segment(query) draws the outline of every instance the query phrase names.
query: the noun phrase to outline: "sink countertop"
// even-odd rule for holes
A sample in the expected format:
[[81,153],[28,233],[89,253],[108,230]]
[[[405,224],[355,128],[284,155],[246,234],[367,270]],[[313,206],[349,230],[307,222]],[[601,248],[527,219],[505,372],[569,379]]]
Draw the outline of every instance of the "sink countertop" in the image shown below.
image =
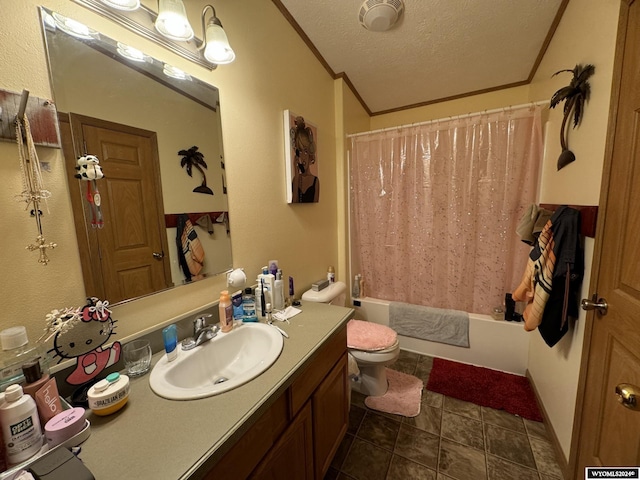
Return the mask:
[[[319,347],[344,325],[353,314],[353,310],[349,308],[304,302],[300,314],[290,319],[291,324],[275,322],[289,334],[290,338],[284,340],[283,350],[276,362],[263,373],[245,385],[219,395],[196,400],[180,401],[168,400],[155,395],[149,385],[149,373],[141,377],[131,379],[131,388],[128,402],[123,409],[109,416],[101,417],[86,411],[91,424],[91,435],[82,445],[82,450],[79,456],[98,480],[112,478],[146,480],[200,479],[231,447],[292,382],[297,371],[309,361]],[[152,367],[165,354],[161,352],[153,356]]]

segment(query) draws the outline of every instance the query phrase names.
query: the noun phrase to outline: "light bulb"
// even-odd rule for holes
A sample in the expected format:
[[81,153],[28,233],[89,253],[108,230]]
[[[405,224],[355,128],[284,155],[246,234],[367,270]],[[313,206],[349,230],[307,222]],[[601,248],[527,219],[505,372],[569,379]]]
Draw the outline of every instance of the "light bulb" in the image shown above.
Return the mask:
[[155,28],[164,36],[173,40],[180,41],[188,41],[194,37],[194,32],[186,16],[186,10],[181,0],[159,0],[159,12],[155,24]]
[[204,52],[204,57],[209,61],[216,64],[227,64],[233,62],[236,56],[229,43],[226,34],[221,26],[213,21],[210,21],[206,30],[206,46]]

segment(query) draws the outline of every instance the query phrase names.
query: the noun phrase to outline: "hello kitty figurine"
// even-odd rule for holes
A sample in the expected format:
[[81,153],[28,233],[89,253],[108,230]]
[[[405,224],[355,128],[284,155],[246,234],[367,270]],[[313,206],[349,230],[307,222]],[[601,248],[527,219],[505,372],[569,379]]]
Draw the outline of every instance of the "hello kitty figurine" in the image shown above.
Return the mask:
[[77,365],[73,372],[66,378],[67,383],[74,385],[81,385],[95,378],[105,369],[113,365],[119,361],[121,352],[121,344],[116,341],[107,349],[102,348],[114,333],[116,320],[112,319],[107,301],[101,301],[95,297],[91,297],[88,304],[81,308],[80,321],[73,328],[67,331],[57,333],[54,338],[54,353],[62,359],[77,358]]

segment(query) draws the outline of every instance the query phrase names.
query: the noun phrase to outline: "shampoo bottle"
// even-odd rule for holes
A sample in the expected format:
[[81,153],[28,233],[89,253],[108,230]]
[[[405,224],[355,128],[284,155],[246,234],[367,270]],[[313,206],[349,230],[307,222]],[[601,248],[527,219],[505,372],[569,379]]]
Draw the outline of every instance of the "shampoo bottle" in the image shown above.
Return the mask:
[[0,423],[2,427],[2,436],[5,443],[7,460],[9,464],[17,464],[36,454],[42,446],[42,436],[40,423],[35,402],[29,395],[24,395],[22,387],[14,384],[8,387],[5,392],[5,403],[0,406]]
[[233,328],[233,308],[229,294],[227,290],[221,292],[219,304],[219,320],[220,318],[221,331],[225,333],[231,331]]
[[285,308],[284,287],[282,277],[282,271],[278,270],[276,274],[276,278],[274,283],[273,302],[273,307],[277,310],[281,310]]

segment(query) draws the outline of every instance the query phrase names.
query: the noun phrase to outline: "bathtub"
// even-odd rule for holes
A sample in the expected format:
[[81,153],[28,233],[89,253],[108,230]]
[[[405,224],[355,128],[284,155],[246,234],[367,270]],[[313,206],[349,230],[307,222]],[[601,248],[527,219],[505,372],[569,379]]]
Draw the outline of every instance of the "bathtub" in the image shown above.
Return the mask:
[[[465,348],[399,335],[398,339],[401,349],[410,351],[424,355],[432,356],[521,375],[525,375],[527,368],[530,332],[525,332],[522,323],[516,322],[498,321],[487,315],[475,314],[469,314],[469,338],[470,348]],[[355,317],[388,326],[389,322],[389,301],[366,297],[359,299],[354,299]]]

